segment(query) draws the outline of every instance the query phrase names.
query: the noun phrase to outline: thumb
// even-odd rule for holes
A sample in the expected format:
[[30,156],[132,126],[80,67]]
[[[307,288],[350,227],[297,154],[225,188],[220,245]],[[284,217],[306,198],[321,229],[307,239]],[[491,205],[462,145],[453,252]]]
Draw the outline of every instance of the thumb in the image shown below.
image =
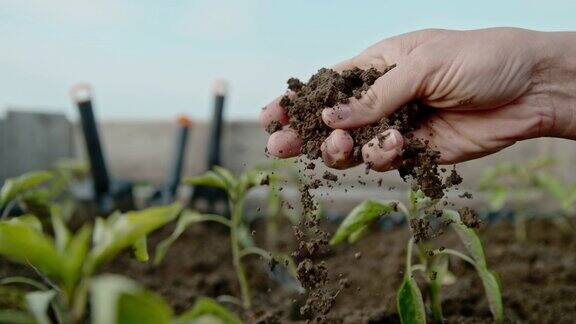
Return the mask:
[[409,60],[404,60],[396,65],[397,66],[376,80],[376,82],[364,93],[360,99],[352,98],[345,104],[341,103],[334,107],[324,109],[322,113],[322,120],[330,127],[340,129],[345,129],[356,128],[368,125],[377,121],[383,117],[389,115],[402,106],[415,98],[424,78],[424,69],[418,68]]

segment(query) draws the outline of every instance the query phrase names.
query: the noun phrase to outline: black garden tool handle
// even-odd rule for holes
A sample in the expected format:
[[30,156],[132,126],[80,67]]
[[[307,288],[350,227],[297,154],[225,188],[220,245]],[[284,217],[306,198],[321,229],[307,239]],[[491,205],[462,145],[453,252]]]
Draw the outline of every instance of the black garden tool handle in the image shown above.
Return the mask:
[[175,148],[172,159],[171,166],[169,170],[168,180],[164,189],[164,201],[169,202],[173,201],[176,195],[178,187],[181,181],[189,134],[191,126],[191,120],[186,116],[180,116],[178,120],[178,126],[175,143]]
[[92,100],[92,91],[90,85],[86,84],[78,84],[71,88],[70,93],[77,106],[80,116],[86,150],[90,163],[91,174],[93,179],[93,186],[95,197],[98,200],[110,192],[110,178],[107,167],[101,144],[97,125],[94,114]]
[[[225,80],[217,80],[213,85],[214,106],[213,111],[213,117],[211,125],[208,146],[206,166],[207,170],[211,170],[213,167],[221,164],[221,142],[224,122],[223,118],[224,108],[227,86]],[[227,196],[224,190],[217,188],[200,186],[196,186],[194,189],[191,203],[192,207],[203,212],[210,212],[222,214],[228,214]]]

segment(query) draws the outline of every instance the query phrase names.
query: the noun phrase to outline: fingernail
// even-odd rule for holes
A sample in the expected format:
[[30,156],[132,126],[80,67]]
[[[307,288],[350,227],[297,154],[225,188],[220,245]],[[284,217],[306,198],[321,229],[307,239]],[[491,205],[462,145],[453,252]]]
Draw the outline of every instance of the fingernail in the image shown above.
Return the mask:
[[378,140],[381,148],[386,151],[393,150],[391,149],[396,149],[399,143],[399,140],[397,136],[396,132],[392,132],[390,131],[382,134],[377,137]]
[[337,136],[330,136],[327,141],[327,146],[326,148],[328,153],[334,155],[338,154],[340,150],[339,149],[336,142],[338,142],[337,141],[335,137]]
[[352,108],[348,105],[341,104],[334,108],[329,108],[325,109],[326,116],[327,116],[329,121],[332,123],[339,122],[337,121],[342,121],[350,117],[352,113]]

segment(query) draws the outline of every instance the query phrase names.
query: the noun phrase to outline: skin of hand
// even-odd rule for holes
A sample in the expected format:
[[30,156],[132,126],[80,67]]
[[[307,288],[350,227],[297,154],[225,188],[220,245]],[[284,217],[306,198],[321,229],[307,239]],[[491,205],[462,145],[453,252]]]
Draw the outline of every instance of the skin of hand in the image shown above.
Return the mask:
[[[480,30],[463,31],[441,30],[422,30],[386,39],[370,47],[358,55],[333,67],[337,72],[358,66],[364,69],[372,67],[382,70],[389,65],[398,64],[395,68],[378,79],[360,99],[352,98],[349,103],[325,108],[321,116],[327,125],[335,129],[322,145],[324,163],[331,168],[341,169],[353,166],[351,159],[353,141],[345,130],[366,126],[390,114],[403,105],[417,100],[431,110],[431,117],[413,134],[417,137],[427,139],[432,147],[441,153],[440,164],[450,164],[477,158],[496,152],[521,140],[538,137],[559,137],[576,139],[576,33],[564,32],[541,32],[512,28],[493,28]],[[261,111],[260,122],[264,127],[272,121],[279,121],[285,127],[269,137],[267,148],[272,155],[283,158],[299,155],[302,143],[295,132],[289,128],[287,117],[277,98]],[[388,135],[383,146],[366,144],[362,149],[364,161],[377,171],[387,171],[398,162],[404,140],[397,130],[387,130]]]

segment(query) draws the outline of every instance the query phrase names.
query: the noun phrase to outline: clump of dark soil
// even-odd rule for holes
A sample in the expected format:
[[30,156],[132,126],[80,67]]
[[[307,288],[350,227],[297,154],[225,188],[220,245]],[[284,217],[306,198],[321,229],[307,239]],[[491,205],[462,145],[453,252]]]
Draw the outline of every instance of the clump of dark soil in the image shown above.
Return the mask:
[[476,212],[468,207],[464,207],[458,210],[462,221],[467,227],[472,228],[479,228],[481,224],[480,220]]
[[[321,155],[320,146],[333,130],[324,123],[321,116],[323,109],[347,102],[352,98],[360,98],[376,80],[394,67],[393,65],[381,72],[374,68],[363,70],[359,68],[350,69],[339,73],[331,69],[321,68],[306,84],[295,78],[288,79],[288,87],[293,93],[282,98],[280,103],[286,110],[291,128],[297,132],[303,143],[301,153],[311,159],[318,159]],[[395,128],[405,136],[405,144],[398,169],[401,176],[404,180],[412,178],[416,188],[420,189],[429,197],[435,199],[442,198],[446,189],[461,182],[461,178],[454,172],[443,182],[438,167],[439,153],[431,148],[426,141],[412,137],[410,133],[418,128],[425,119],[428,111],[418,104],[412,103],[402,107],[392,114],[367,127],[349,130],[350,135],[354,141],[353,159],[359,162],[362,160],[361,147],[375,137],[380,141],[378,145],[382,146],[385,138],[382,134],[386,129]],[[270,124],[269,128],[276,129],[277,125]]]

